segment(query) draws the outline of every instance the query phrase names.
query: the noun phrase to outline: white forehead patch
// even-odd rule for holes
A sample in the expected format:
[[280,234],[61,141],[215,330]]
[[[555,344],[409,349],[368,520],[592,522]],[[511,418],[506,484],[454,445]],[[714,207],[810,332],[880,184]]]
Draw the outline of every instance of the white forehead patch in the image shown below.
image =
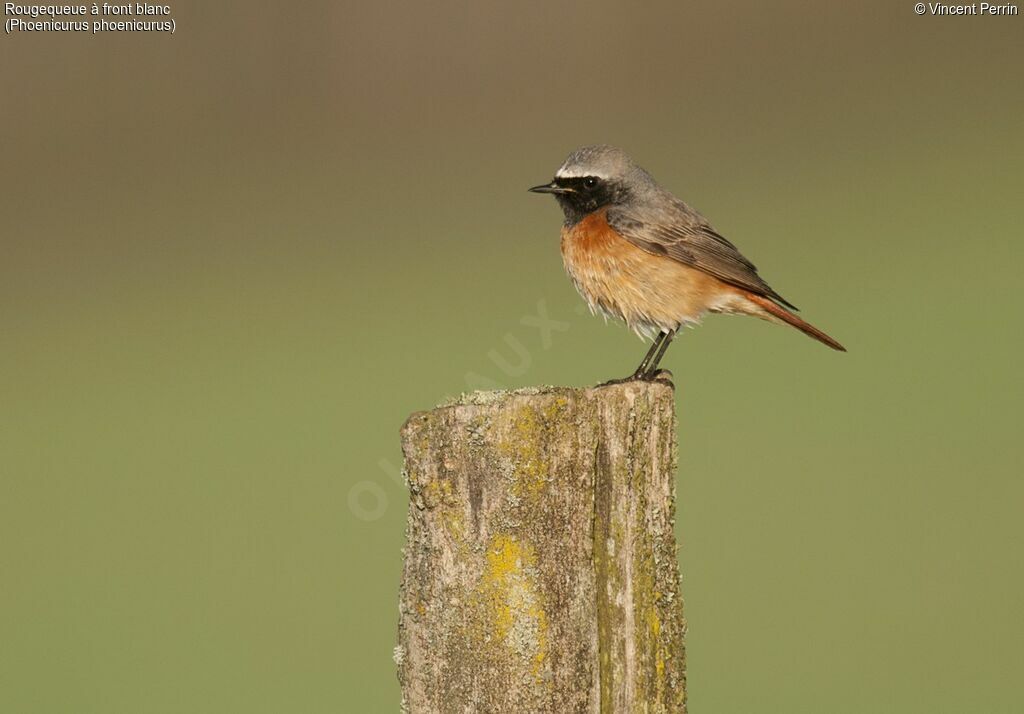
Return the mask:
[[599,178],[608,178],[606,175],[592,170],[587,171],[577,167],[568,168],[565,164],[555,172],[555,178],[580,178],[588,176],[593,176]]

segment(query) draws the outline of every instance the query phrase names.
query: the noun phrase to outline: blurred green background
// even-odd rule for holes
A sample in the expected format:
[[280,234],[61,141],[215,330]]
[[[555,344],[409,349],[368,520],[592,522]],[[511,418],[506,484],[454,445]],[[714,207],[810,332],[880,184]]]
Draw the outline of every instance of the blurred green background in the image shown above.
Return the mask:
[[[645,347],[625,331],[585,314],[560,264],[558,207],[524,189],[549,177],[572,147],[593,141],[619,144],[735,241],[776,288],[851,350],[837,355],[795,332],[748,319],[714,317],[677,341],[665,360],[679,384],[679,532],[686,604],[692,712],[1018,712],[1024,659],[1021,398],[1020,204],[1024,185],[1024,17],[916,17],[911,2],[823,3],[351,3],[179,2],[173,4],[177,34],[16,34],[0,38],[0,567],[0,710],[7,712],[396,712],[399,694],[392,661],[406,502],[397,430],[408,414],[472,386],[592,383],[629,372]],[[540,312],[560,325],[548,334],[534,326]]]

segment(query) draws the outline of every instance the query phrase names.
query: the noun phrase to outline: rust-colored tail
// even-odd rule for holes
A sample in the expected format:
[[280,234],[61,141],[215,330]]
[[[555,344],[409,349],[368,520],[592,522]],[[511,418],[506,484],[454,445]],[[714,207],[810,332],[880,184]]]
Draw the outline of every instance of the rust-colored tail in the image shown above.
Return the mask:
[[798,329],[807,335],[838,351],[846,352],[846,348],[828,335],[777,304],[768,298],[748,292],[746,297],[772,316]]

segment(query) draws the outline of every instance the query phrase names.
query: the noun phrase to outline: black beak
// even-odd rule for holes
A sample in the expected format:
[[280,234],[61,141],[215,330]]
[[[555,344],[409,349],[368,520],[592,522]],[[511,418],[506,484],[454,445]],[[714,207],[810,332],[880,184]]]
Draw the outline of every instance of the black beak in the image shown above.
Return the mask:
[[559,186],[553,181],[551,183],[535,186],[528,189],[530,192],[556,194],[562,194],[571,193],[572,189]]

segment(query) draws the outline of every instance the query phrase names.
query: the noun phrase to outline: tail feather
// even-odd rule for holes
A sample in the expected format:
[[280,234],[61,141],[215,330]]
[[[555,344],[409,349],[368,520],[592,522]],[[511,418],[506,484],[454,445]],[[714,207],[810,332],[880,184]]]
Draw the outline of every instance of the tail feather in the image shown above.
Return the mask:
[[747,298],[770,315],[792,326],[813,338],[835,350],[846,352],[846,348],[838,342],[822,331],[793,314],[770,299],[753,293],[748,293]]

